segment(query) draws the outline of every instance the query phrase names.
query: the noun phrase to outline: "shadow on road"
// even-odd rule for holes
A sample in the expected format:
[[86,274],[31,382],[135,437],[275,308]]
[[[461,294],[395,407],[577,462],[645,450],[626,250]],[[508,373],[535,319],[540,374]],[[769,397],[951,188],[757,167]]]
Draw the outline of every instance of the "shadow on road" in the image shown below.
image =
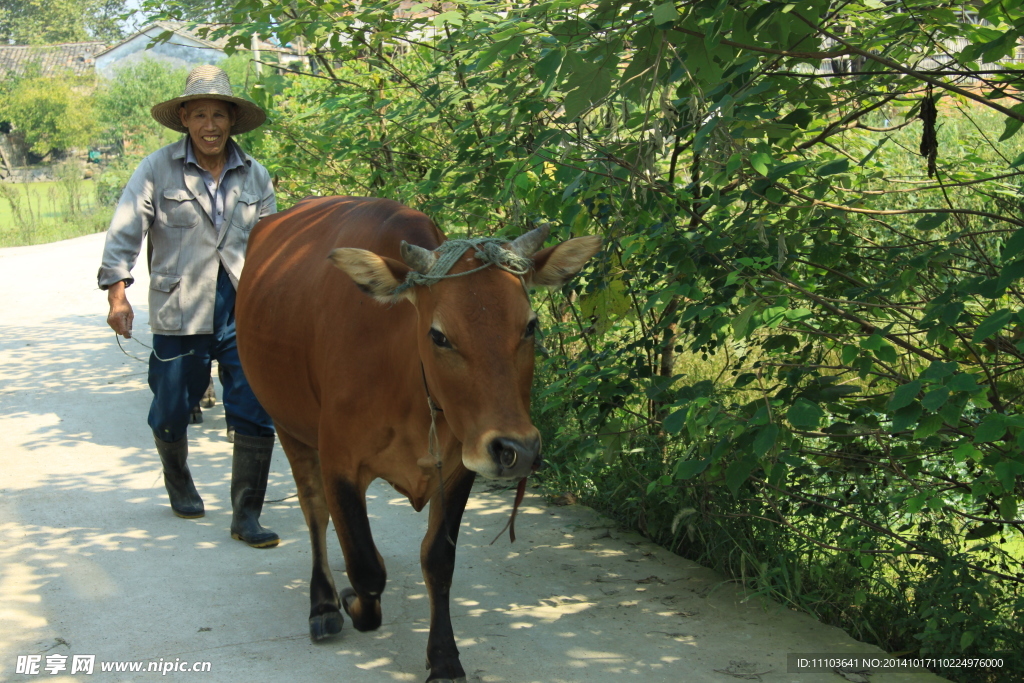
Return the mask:
[[[208,512],[202,520],[182,520],[171,515],[146,419],[150,399],[145,365],[123,355],[105,322],[105,306],[94,279],[102,235],[59,244],[0,252],[0,291],[27,293],[13,300],[0,319],[0,680],[13,678],[18,655],[95,655],[97,671],[103,662],[211,662],[203,681],[280,681],[334,679],[359,682],[423,681],[429,605],[419,566],[419,545],[428,521],[383,483],[371,487],[368,505],[376,542],[389,571],[380,631],[359,634],[348,623],[339,638],[314,646],[307,637],[309,541],[285,457],[276,449],[263,521],[283,536],[280,547],[257,551],[229,538],[231,446],[225,441],[222,407],[206,411],[204,424],[190,427],[190,466]],[[518,541],[510,546],[507,535],[489,545],[510,515],[513,491],[491,491],[482,483],[471,498],[461,531],[452,598],[453,623],[469,681],[561,683],[565,682],[787,680],[785,653],[874,651],[805,616],[743,596],[712,573],[612,527],[587,508],[551,508],[529,494],[517,520]],[[136,331],[147,342],[144,275],[128,293],[136,307]],[[347,585],[339,546],[329,542],[336,584]],[[146,680],[137,674],[109,672],[100,681]],[[802,674],[801,683],[833,681],[834,674]],[[63,671],[49,680],[94,680]],[[43,272],[39,287],[24,290],[22,284]],[[142,345],[125,343],[131,354],[146,358]],[[914,675],[914,683],[931,683],[936,678]]]

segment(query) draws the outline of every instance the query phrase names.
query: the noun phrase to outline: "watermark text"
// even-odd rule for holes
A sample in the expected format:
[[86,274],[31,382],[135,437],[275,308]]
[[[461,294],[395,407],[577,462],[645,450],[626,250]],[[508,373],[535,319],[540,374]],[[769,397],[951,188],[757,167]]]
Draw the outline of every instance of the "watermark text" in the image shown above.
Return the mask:
[[97,661],[96,655],[72,655],[53,654],[49,655],[18,655],[14,673],[24,675],[54,675],[62,673],[91,675],[98,672],[110,672],[157,673],[164,675],[171,673],[200,673],[211,672],[212,662],[190,661],[183,661],[179,658],[141,661]]

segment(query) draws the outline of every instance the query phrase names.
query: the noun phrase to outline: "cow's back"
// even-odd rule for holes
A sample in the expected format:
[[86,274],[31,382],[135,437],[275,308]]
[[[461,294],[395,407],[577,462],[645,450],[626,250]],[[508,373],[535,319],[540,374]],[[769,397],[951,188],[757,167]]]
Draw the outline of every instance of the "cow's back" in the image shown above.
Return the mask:
[[327,405],[334,413],[358,420],[358,414],[377,415],[403,408],[395,396],[413,393],[411,387],[393,386],[409,380],[405,365],[415,366],[417,357],[410,332],[415,324],[415,309],[405,302],[385,307],[363,294],[346,274],[336,268],[327,256],[338,247],[362,248],[399,261],[401,240],[432,249],[444,238],[426,216],[390,200],[346,197],[307,198],[289,210],[263,219],[252,231],[236,304],[239,352],[249,381],[256,395],[278,424],[293,436],[316,448],[321,410]]

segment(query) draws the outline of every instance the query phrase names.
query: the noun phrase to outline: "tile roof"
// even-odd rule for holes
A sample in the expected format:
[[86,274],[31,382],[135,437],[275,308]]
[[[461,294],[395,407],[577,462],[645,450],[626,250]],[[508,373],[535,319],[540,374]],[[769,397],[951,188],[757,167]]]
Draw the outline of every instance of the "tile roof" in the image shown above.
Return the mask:
[[0,78],[10,74],[23,75],[31,64],[38,63],[41,67],[43,76],[52,76],[69,69],[75,76],[93,76],[95,72],[95,56],[107,46],[102,42],[84,42],[42,46],[0,46]]
[[[219,50],[223,50],[229,40],[229,36],[223,36],[215,39],[200,37],[198,30],[202,28],[218,29],[227,25],[215,24],[195,25],[177,22],[158,21],[142,27],[120,42],[101,50],[97,50],[96,57],[107,53],[141,35],[159,35],[152,29],[160,29],[160,32],[168,31],[197,42],[207,47]],[[273,49],[277,47],[270,43],[260,40],[258,44],[259,49]]]
[[159,35],[152,29],[161,29],[160,33],[167,30],[200,43],[208,47],[220,49],[228,42],[226,38],[216,41],[212,41],[200,37],[188,29],[188,25],[183,23],[161,21],[148,24],[129,35],[123,40],[108,47],[98,50],[96,56],[105,54],[133,40],[141,35]]

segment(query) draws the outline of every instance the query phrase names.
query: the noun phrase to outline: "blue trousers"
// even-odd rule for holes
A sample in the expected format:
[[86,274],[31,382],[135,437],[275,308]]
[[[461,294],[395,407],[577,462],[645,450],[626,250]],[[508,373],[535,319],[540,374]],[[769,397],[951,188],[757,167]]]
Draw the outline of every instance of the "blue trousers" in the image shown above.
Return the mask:
[[254,395],[242,371],[237,349],[234,311],[236,291],[222,266],[218,272],[213,333],[181,336],[153,334],[153,350],[149,363],[149,383],[154,395],[149,414],[148,422],[156,437],[167,442],[178,441],[186,435],[191,409],[198,404],[209,384],[212,359],[218,360],[223,387],[223,401],[227,422],[240,435],[265,437],[274,435],[273,422]]

